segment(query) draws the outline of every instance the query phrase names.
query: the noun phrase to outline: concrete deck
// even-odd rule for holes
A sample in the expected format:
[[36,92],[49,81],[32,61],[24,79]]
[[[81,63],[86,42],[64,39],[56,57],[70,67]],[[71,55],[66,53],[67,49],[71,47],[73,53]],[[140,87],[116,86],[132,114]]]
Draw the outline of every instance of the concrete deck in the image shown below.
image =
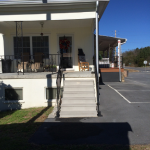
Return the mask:
[[[35,73],[24,73],[24,76],[23,73],[19,73],[19,75],[16,73],[4,73],[0,74],[0,79],[38,79],[53,78],[57,78],[57,73],[47,72],[39,72]],[[91,73],[91,71],[64,71],[63,74],[65,78],[95,78],[95,74]]]

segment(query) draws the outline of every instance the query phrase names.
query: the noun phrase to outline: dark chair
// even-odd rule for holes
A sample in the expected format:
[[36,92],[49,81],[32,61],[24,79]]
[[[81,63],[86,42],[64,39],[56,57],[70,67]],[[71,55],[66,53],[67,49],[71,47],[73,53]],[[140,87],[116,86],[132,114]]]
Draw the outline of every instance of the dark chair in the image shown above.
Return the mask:
[[88,70],[89,72],[89,62],[86,61],[85,56],[85,55],[82,49],[78,49],[78,61],[79,71],[82,70],[82,71],[85,70],[83,71]]
[[42,66],[43,68],[43,65],[44,61],[43,63],[44,54],[42,52],[38,52],[34,54],[34,63],[32,65],[31,69],[37,71],[38,69],[39,71]]

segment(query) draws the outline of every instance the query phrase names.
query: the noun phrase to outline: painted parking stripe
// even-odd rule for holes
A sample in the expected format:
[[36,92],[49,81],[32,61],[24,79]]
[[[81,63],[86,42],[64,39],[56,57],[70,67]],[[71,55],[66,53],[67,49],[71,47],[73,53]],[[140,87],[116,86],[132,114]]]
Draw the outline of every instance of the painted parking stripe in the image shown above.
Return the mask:
[[127,91],[131,92],[136,91],[150,91],[150,90],[117,90],[120,91]]
[[115,91],[125,100],[129,103],[131,104],[142,103],[140,104],[144,103],[142,104],[146,103],[149,103],[150,105],[150,102],[131,102],[126,98],[118,91],[114,88],[109,85],[108,86]]
[[127,99],[120,93],[118,92],[120,91],[118,91],[109,85],[108,86],[115,91],[125,100],[129,103],[132,103]]

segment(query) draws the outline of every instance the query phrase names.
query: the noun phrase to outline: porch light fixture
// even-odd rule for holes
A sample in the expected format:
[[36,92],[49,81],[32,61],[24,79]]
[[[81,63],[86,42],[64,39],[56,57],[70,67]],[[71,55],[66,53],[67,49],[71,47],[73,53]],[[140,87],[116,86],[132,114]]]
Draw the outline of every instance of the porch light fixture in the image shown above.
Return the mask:
[[41,37],[41,40],[43,40],[43,30],[44,22],[40,22],[41,26],[41,35],[40,33]]

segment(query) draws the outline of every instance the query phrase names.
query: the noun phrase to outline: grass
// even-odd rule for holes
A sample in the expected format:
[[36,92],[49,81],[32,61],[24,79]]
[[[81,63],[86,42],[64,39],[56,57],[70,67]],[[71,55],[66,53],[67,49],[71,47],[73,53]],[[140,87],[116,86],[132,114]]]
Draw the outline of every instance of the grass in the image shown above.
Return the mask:
[[3,150],[20,149],[32,149],[33,146],[27,143],[29,139],[39,127],[41,124],[47,117],[52,111],[53,108],[51,107],[43,108],[45,107],[41,107],[39,108],[33,108],[20,110],[12,111],[0,112],[0,150],[5,149]]
[[0,150],[38,150],[42,149],[59,150],[150,150],[150,145],[133,145],[129,146],[113,145],[65,145],[61,146],[55,145],[38,145],[27,143],[30,138],[40,126],[42,123],[52,111],[53,107],[41,107],[39,108],[33,108],[21,110],[12,111],[0,112]]

